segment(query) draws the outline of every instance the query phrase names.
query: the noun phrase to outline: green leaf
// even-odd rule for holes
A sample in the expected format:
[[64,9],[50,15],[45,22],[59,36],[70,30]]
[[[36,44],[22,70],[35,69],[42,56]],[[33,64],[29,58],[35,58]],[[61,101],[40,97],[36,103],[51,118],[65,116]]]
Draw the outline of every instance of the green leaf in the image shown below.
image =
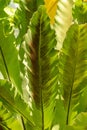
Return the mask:
[[5,78],[6,80],[7,76],[6,69],[5,68],[3,60],[1,54],[0,55],[0,75],[1,73],[0,80],[1,78],[4,79]]
[[66,117],[66,113],[64,109],[63,100],[59,94],[58,93],[59,98],[57,100],[56,98],[56,103],[55,107],[54,111],[55,110],[53,123],[52,124],[52,130],[63,130],[63,128],[64,128],[66,124],[65,121]]
[[12,26],[10,24],[10,20],[9,22],[8,18],[4,20],[3,21],[3,32],[5,36],[7,36],[12,33],[13,29],[12,31]]
[[26,1],[26,5],[29,10],[29,14],[31,18],[33,14],[36,10],[37,12],[37,10],[39,6],[44,4],[44,0],[24,0]]
[[87,110],[87,99],[86,101],[87,97],[87,87],[82,94],[79,100],[79,104],[78,109],[79,112],[86,112]]
[[87,39],[86,41],[87,35],[87,24],[83,24],[85,25],[72,25],[69,31],[68,31],[66,39],[65,39],[63,47],[60,58],[60,68],[61,78],[61,83],[63,86],[64,93],[63,98],[64,96],[64,102],[66,113],[66,124],[72,124],[75,118],[78,113],[79,100],[80,96],[84,91],[87,86]]
[[59,50],[62,48],[63,42],[66,36],[66,33],[70,26],[72,22],[72,7],[73,3],[72,5],[73,1],[74,0],[64,0],[66,1],[62,0],[58,0],[57,8],[57,12],[56,13],[54,27],[56,34],[57,44],[56,48]]
[[55,98],[57,91],[57,77],[58,79],[57,73],[58,75],[57,66],[57,53],[55,49],[54,50],[56,43],[55,36],[55,32],[51,29],[50,24],[50,20],[47,15],[46,12],[46,10],[44,6],[41,6],[38,10],[33,16],[31,20],[28,32],[26,35],[27,47],[28,51],[27,52],[28,58],[29,64],[28,62],[29,80],[29,85],[31,89],[33,94],[33,98],[35,102],[35,105],[33,102],[33,107],[34,119],[37,125],[37,128],[35,129],[42,130],[47,129],[48,127],[50,128],[51,123],[53,119],[53,113],[55,102]]
[[10,0],[3,0],[5,1],[1,0],[0,1],[0,9],[1,9],[7,6],[10,2]]
[[16,3],[19,3],[21,1],[19,0],[12,0]]
[[19,29],[16,31],[18,31],[18,35],[15,37],[17,37],[16,40],[16,44],[20,44],[23,40],[23,38],[24,34],[28,31],[27,30],[29,22],[28,11],[26,9],[25,3],[21,1],[20,1],[18,5],[19,5],[19,6],[16,11],[13,19],[13,23],[15,27],[15,29]]
[[81,112],[76,118],[72,126],[65,126],[67,127],[63,130],[86,130],[87,128],[87,112]]
[[78,126],[79,127],[71,126],[67,126],[62,130],[86,130],[84,129],[83,128]]
[[80,24],[87,23],[87,3],[82,1],[83,0],[76,0],[75,5],[73,7],[73,16],[74,20],[75,20]]
[[19,44],[24,40],[23,37],[24,35],[27,31],[30,20],[33,14],[38,8],[38,7],[44,3],[44,0],[26,0],[23,2],[19,0],[18,2],[19,6],[19,8],[17,8],[17,9],[14,16],[14,21],[13,19],[15,27],[19,29],[19,33],[17,39],[17,44]]
[[17,93],[15,89],[8,81],[4,80],[0,80],[0,97],[4,105],[6,105],[9,110],[12,110],[18,113],[26,119],[31,126],[35,125],[34,124],[32,120],[32,117],[30,115],[30,109],[28,105],[29,104],[26,104],[22,98],[19,93]]
[[[15,87],[17,87],[17,88],[22,94],[22,80],[20,76],[20,69],[18,57],[18,53],[16,48],[14,44],[15,39],[13,33],[12,33],[7,36],[4,35],[3,28],[4,28],[2,22],[0,25],[1,30],[0,28],[0,54],[1,64],[0,62],[1,66],[0,71],[1,71],[5,79],[7,73],[7,77],[10,81],[11,80]],[[6,74],[2,72],[5,72],[6,71]],[[3,71],[4,69],[5,71]]]
[[3,0],[5,1],[1,0],[0,1],[0,13],[1,11],[0,16],[0,21],[1,23],[1,19],[5,18],[7,16],[5,12],[4,13],[4,8],[9,4],[10,0]]
[[87,112],[81,112],[76,118],[73,125],[76,126],[83,127],[85,130],[87,127]]
[[[0,120],[0,124],[3,128],[5,128],[5,129],[9,129],[9,130],[11,129],[14,130],[17,129],[17,130],[23,130],[23,128],[22,128],[22,124],[20,119],[20,116],[18,116],[17,114],[14,113],[14,114],[6,109],[5,106],[2,104],[2,102],[0,102],[0,118],[1,120]],[[14,128],[16,128],[14,129]],[[15,127],[16,126],[16,127]],[[1,130],[1,129],[0,129]]]

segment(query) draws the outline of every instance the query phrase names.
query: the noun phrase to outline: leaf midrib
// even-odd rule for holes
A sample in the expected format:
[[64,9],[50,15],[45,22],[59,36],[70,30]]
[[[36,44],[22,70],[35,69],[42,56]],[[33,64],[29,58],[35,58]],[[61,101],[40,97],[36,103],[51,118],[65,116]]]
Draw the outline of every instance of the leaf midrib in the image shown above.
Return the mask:
[[42,90],[43,92],[42,87],[42,80],[41,69],[42,71],[41,62],[41,43],[42,45],[41,38],[41,28],[42,30],[41,26],[42,20],[42,15],[44,14],[41,14],[40,21],[40,32],[39,45],[39,50],[38,55],[39,69],[39,80],[40,94],[41,100],[40,101],[41,105],[41,109],[42,119],[42,130],[44,130],[44,114],[43,101],[43,94]]
[[[76,45],[77,43],[77,50],[75,50],[76,54],[76,58],[75,56],[76,61],[74,66],[73,69],[74,67],[73,72],[73,77],[71,89],[69,97],[68,107],[67,111],[66,124],[67,126],[69,123],[69,118],[70,112],[70,108],[72,100],[72,93],[75,79],[76,69],[77,61],[78,53],[79,43],[78,45],[78,40],[77,40]],[[79,29],[78,31],[78,38],[76,38],[79,39]]]

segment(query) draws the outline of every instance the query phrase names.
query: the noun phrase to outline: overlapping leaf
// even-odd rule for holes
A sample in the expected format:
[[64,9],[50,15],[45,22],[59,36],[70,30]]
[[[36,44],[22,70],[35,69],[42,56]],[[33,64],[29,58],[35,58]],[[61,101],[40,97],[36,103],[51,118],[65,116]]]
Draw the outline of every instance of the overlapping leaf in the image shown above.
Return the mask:
[[34,124],[32,120],[32,117],[30,115],[30,109],[28,105],[28,103],[27,105],[21,97],[20,94],[16,92],[14,87],[12,87],[12,85],[8,82],[5,80],[0,80],[0,98],[5,106],[10,110],[12,110],[18,113],[26,119],[27,119],[28,122],[32,127]]
[[13,1],[18,2],[19,7],[17,9],[14,16],[13,22],[15,26],[18,30],[17,43],[18,44],[19,44],[23,41],[23,37],[25,33],[26,33],[28,28],[29,22],[33,14],[38,8],[38,7],[44,3],[44,0],[23,0],[25,1],[19,0],[18,1],[16,0]]
[[[13,33],[12,33],[7,36],[5,35],[3,30],[4,30],[3,24],[1,22],[0,24],[0,60],[1,58],[0,62],[1,66],[0,67],[0,71],[5,79],[6,77],[6,75],[7,73],[7,78],[12,81],[15,86],[17,87],[20,92],[22,92],[22,86],[21,86],[22,84],[20,74],[20,70],[18,58],[18,54],[15,46],[14,43],[15,39],[14,41],[14,37]],[[6,73],[5,75],[5,71]]]
[[75,21],[76,21],[80,24],[82,24],[87,23],[87,2],[86,2],[82,0],[76,0],[76,1],[73,7],[73,17]]
[[66,33],[70,26],[72,22],[72,9],[73,1],[71,0],[59,0],[57,4],[57,10],[55,18],[54,28],[56,32],[57,46],[56,46],[58,50],[60,50],[63,44],[63,42],[66,36]]
[[44,0],[45,2],[46,7],[48,15],[49,15],[51,22],[51,24],[54,24],[54,20],[56,13],[57,6],[58,0],[49,0],[51,1],[47,0]]
[[[4,105],[0,102],[0,124],[4,129],[8,129],[11,130],[12,129],[13,130],[18,129],[19,130],[23,130],[22,125],[20,118],[21,117],[16,114],[14,114],[7,110]],[[0,128],[0,130],[1,130],[1,129]]]
[[67,127],[63,129],[66,130],[86,130],[87,128],[87,112],[81,112],[76,118],[73,125],[69,126],[65,126]]
[[43,6],[41,6],[35,14],[34,13],[32,20],[31,18],[30,28],[27,34],[26,33],[26,38],[28,45],[26,46],[30,49],[28,50],[29,64],[29,71],[30,87],[32,91],[33,95],[33,98],[35,102],[36,106],[34,104],[34,109],[36,114],[35,115],[34,120],[36,120],[36,124],[38,124],[38,130],[41,129],[43,130],[50,126],[53,116],[54,100],[55,100],[57,81],[57,73],[58,75],[56,64],[57,66],[57,54],[54,48],[56,44],[55,36],[55,32],[51,29],[50,25],[50,21],[46,13],[45,7]]
[[61,53],[60,66],[60,72],[62,75],[62,83],[64,91],[64,103],[66,111],[67,111],[66,116],[66,124],[72,124],[75,118],[79,111],[78,108],[80,102],[79,101],[80,96],[84,90],[87,85],[87,39],[86,41],[87,35],[87,24],[83,24],[85,25],[73,25],[70,29],[67,34],[67,36],[64,42],[63,51],[62,55]]

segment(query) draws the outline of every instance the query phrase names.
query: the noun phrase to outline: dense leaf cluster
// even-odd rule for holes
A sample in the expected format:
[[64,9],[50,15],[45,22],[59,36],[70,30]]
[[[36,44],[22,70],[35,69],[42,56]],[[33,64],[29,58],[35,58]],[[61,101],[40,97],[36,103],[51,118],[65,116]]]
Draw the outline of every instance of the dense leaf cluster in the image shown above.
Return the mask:
[[[84,0],[66,0],[68,1],[60,0],[55,0],[54,2],[51,0],[49,5],[47,5],[48,0],[10,0],[0,0],[0,63],[0,130],[86,130],[87,128],[87,71],[87,2]],[[54,13],[54,7],[57,7],[56,12],[55,18],[53,17]]]

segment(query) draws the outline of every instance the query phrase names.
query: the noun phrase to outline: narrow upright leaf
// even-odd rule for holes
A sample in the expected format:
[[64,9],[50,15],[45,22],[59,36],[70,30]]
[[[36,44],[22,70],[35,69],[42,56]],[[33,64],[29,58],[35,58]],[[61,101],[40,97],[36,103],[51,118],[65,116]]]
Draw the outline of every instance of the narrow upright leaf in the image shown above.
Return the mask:
[[61,53],[60,64],[60,72],[62,75],[62,83],[64,91],[64,103],[66,111],[66,124],[72,124],[75,118],[78,113],[79,110],[78,109],[80,95],[81,95],[87,85],[87,39],[86,41],[87,35],[87,24],[83,24],[85,25],[75,25],[71,26],[70,30],[68,31],[67,36],[64,42],[63,49],[63,53]]
[[[27,47],[29,48],[28,52],[29,62],[29,71],[30,87],[32,90],[33,96],[36,106],[34,106],[35,113],[38,113],[37,115],[35,114],[34,119],[36,122],[38,129],[39,130],[43,130],[48,128],[49,127],[50,127],[53,117],[53,111],[55,102],[55,98],[57,90],[56,88],[57,86],[57,73],[58,75],[57,68],[57,53],[54,48],[55,48],[56,43],[55,36],[55,32],[51,29],[50,24],[50,20],[47,15],[46,12],[46,10],[44,6],[41,6],[38,10],[33,16],[30,23],[30,28],[27,34],[26,33],[26,38],[28,45]],[[29,42],[28,40],[29,38]]]

